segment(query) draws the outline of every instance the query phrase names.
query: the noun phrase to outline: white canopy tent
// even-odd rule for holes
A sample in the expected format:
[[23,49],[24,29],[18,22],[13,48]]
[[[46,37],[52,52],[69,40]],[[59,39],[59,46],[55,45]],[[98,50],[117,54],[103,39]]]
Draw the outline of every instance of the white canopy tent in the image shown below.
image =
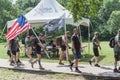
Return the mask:
[[[67,24],[71,24],[77,26],[79,26],[79,24],[82,25],[90,27],[89,26],[89,22],[90,22],[89,20],[84,18],[77,23],[74,23],[72,15],[73,14],[69,13],[71,12],[66,9],[55,0],[41,0],[35,8],[34,8],[26,14],[25,15],[25,16],[29,22],[33,27],[38,26],[44,25],[46,23],[54,19],[60,18],[61,16],[65,14],[65,23]],[[7,28],[10,28],[12,26],[16,19],[12,20],[7,22]],[[90,38],[90,36],[89,31],[88,34],[89,36]],[[88,32],[89,30],[90,31],[89,29],[88,27]],[[87,39],[90,40],[89,38]]]
[[[50,20],[59,18],[63,15],[65,14],[65,23],[68,24],[76,25],[73,21],[72,15],[71,15],[70,11],[67,10],[62,6],[55,0],[41,0],[35,8],[34,8],[26,14],[25,15],[25,16],[29,22],[32,26],[39,26],[45,24],[45,23],[50,21]],[[16,20],[12,20],[7,22],[7,26],[8,28],[11,27],[11,26],[14,22]]]

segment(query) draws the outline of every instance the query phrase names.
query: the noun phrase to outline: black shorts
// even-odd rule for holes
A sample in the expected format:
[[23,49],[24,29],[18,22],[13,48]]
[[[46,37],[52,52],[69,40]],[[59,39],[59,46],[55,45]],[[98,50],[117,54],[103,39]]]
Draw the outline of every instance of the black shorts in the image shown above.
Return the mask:
[[16,51],[13,50],[12,53],[12,55],[16,56]]
[[120,54],[115,53],[114,57],[115,59],[115,61],[119,61],[120,59]]
[[37,49],[35,50],[36,54],[41,54],[41,49]]
[[11,57],[11,55],[10,50],[7,50],[7,55]]
[[19,48],[17,48],[16,52],[20,52]]
[[93,48],[94,56],[98,57],[99,55],[99,53],[98,48]]
[[66,51],[66,45],[61,45],[61,49],[62,51]]

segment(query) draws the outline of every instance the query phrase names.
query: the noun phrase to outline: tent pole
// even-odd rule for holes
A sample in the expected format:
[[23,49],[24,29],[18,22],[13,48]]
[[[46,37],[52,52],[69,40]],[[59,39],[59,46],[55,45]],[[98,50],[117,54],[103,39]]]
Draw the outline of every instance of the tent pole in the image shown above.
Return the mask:
[[[31,28],[32,30],[37,39],[39,40],[40,44],[42,44],[37,35],[35,32],[31,26]],[[50,57],[47,52],[46,50],[45,53],[46,54],[49,59]]]
[[78,28],[80,32],[78,33],[81,35],[79,35],[81,43],[82,43],[82,39],[81,30],[81,26],[79,24]]
[[5,25],[0,36],[0,38],[1,38],[4,32],[6,27],[7,27],[7,24],[5,24]]
[[90,24],[88,27],[88,53],[90,53]]
[[[66,60],[70,60],[68,58],[68,48],[66,46]],[[67,31],[66,28],[66,20],[65,23],[65,34],[66,38],[65,38],[67,42],[67,38],[66,31]],[[66,15],[67,14],[64,14],[64,20]]]

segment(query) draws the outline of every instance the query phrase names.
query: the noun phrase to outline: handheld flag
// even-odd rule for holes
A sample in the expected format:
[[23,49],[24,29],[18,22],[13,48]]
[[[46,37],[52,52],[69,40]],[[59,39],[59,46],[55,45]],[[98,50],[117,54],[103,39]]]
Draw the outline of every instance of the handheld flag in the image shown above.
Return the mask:
[[51,21],[43,26],[43,28],[46,32],[48,35],[52,33],[53,31],[58,30],[65,26],[65,15],[61,16],[60,18],[51,20]]
[[16,20],[12,26],[8,31],[6,34],[6,36],[7,40],[11,40],[16,37],[16,36],[29,29],[30,29],[30,24],[29,23],[23,15],[19,15],[21,16]]

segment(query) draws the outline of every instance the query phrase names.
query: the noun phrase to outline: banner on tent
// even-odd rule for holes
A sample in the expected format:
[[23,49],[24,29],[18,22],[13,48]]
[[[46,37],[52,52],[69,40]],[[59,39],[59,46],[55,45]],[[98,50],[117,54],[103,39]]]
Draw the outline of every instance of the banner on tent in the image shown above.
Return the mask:
[[65,15],[61,16],[60,18],[51,20],[51,21],[43,26],[43,28],[46,32],[47,35],[51,34],[52,32],[60,29],[63,27],[65,27]]

